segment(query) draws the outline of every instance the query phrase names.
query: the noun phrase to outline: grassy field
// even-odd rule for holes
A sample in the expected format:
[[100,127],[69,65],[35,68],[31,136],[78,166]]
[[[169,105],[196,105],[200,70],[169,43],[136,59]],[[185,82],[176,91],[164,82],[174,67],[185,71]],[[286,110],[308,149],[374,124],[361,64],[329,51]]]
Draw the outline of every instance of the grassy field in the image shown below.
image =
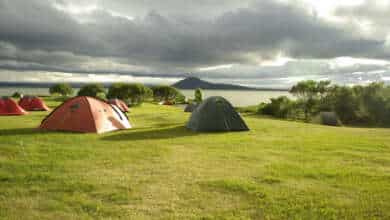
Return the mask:
[[[0,117],[0,219],[215,219],[390,219],[390,129],[332,127],[262,118],[250,114],[244,117],[250,128],[251,132],[229,133],[194,133],[185,129],[184,125],[190,115],[179,108],[149,104],[133,109],[129,116],[134,129],[100,135],[53,132],[45,133],[35,129],[47,113],[40,112],[18,117]],[[51,108],[60,103],[50,101]]]

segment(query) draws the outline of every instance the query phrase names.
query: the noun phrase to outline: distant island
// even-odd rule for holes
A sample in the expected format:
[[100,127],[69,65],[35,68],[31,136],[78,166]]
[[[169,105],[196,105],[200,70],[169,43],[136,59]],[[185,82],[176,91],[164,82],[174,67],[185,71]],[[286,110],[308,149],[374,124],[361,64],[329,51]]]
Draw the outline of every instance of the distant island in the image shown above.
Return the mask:
[[188,77],[173,84],[172,85],[172,86],[178,89],[186,89],[190,90],[199,88],[209,90],[251,90],[256,91],[261,90],[266,91],[264,90],[271,91],[286,91],[282,89],[262,88],[255,88],[237,85],[229,84],[213,83],[206,81],[200,79],[196,77]]

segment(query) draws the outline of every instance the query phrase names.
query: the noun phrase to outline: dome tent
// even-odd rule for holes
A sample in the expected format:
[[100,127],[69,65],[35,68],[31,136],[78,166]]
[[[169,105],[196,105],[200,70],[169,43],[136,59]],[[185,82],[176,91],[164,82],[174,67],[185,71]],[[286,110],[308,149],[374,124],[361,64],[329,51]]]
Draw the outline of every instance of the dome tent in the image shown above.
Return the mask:
[[18,103],[20,106],[26,110],[31,111],[49,111],[50,109],[44,102],[41,98],[34,96],[25,96],[21,98]]
[[330,126],[340,126],[341,124],[339,119],[336,113],[334,112],[320,112],[317,116],[312,119],[311,122],[314,123]]
[[0,97],[0,116],[4,116],[19,115],[24,115],[29,113],[27,112],[21,107],[12,99],[8,97]]
[[46,130],[82,132],[87,133],[87,132],[94,133],[102,133],[116,130],[132,128],[126,115],[117,107],[95,98],[84,96],[80,96],[68,100],[58,107],[41,122],[40,129]]
[[119,99],[109,99],[108,102],[110,104],[117,106],[121,111],[125,112],[129,112],[129,109],[125,102]]
[[215,97],[210,97],[205,100],[195,109],[190,118],[187,124],[187,128],[196,131],[248,131],[249,129],[241,117],[227,100],[222,97],[214,96]]

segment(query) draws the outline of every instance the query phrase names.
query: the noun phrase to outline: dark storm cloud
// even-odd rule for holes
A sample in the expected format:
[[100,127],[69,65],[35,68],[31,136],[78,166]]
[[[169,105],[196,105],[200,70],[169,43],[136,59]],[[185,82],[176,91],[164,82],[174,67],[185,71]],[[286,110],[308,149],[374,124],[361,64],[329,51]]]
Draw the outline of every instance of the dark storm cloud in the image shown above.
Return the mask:
[[168,16],[195,16],[205,18],[210,18],[215,17],[223,13],[234,10],[238,8],[248,8],[255,0],[196,0],[198,1],[190,0],[167,0],[163,1],[149,0],[100,0],[60,0],[62,4],[72,3],[70,4],[96,4],[108,9],[119,12],[124,14],[128,14],[134,17],[143,17],[151,11],[157,11],[162,14]]
[[[225,7],[217,1],[192,2],[175,0],[160,2],[153,1],[153,6],[143,7],[147,2],[135,1],[125,4],[129,1],[96,1],[96,4],[107,7],[94,10],[85,15],[75,15],[55,7],[55,4],[66,6],[69,1],[7,0],[0,0],[0,42],[9,48],[0,52],[0,59],[18,62],[12,64],[16,70],[18,64],[34,63],[30,67],[37,66],[54,70],[71,71],[79,69],[78,65],[88,60],[106,58],[137,66],[150,66],[162,72],[191,71],[200,66],[209,66],[229,63],[256,64],[263,59],[272,59],[281,52],[294,58],[330,58],[342,56],[349,56],[379,58],[388,58],[389,56],[384,47],[384,39],[371,39],[361,35],[357,28],[325,21],[303,7],[271,0],[264,0],[256,2],[230,0]],[[154,10],[133,20],[112,14],[112,10],[117,10],[122,13],[133,10],[136,15],[141,15],[150,10]],[[214,11],[213,16],[193,16],[189,11],[193,7],[193,13],[199,15]],[[21,65],[21,69],[25,69],[26,65]]]
[[3,41],[12,43],[23,49],[61,50],[67,51],[68,48],[73,49],[78,48],[82,45],[88,45],[89,39],[87,35],[82,30],[75,20],[71,19],[68,15],[53,8],[45,1],[31,0],[27,1],[17,0],[0,0],[0,40]]

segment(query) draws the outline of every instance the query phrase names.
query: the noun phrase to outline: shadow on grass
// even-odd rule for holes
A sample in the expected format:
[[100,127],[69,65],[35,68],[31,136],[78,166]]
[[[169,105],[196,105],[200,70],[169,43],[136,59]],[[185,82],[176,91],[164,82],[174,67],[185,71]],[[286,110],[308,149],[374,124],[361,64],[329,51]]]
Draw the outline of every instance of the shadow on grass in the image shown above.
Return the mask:
[[0,136],[8,136],[25,135],[35,135],[42,134],[45,132],[36,128],[15,128],[13,129],[8,129],[0,130]]
[[175,127],[170,127],[166,128],[149,130],[133,131],[134,132],[116,134],[108,136],[102,138],[102,140],[116,141],[129,140],[150,140],[167,139],[183,137],[188,136],[193,136],[198,135],[198,134],[189,130],[184,126],[177,126]]
[[8,129],[0,130],[0,136],[10,136],[35,135],[54,134],[61,134],[72,135],[72,134],[76,135],[85,134],[89,134],[87,133],[76,132],[70,131],[65,131],[57,130],[59,131],[47,130],[42,130],[38,128],[16,128],[12,129]]

